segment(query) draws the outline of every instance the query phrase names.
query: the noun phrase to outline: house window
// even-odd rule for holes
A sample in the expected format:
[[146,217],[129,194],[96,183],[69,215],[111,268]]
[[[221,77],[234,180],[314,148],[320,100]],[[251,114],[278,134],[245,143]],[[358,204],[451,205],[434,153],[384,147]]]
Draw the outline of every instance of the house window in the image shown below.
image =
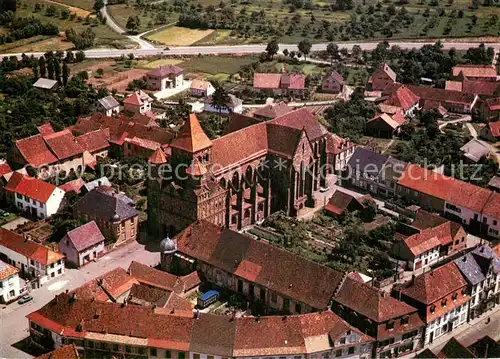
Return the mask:
[[288,298],[284,298],[283,303],[283,309],[286,311],[288,311],[290,307],[290,300]]
[[301,306],[298,302],[295,306],[295,312],[299,314],[301,313]]
[[271,296],[271,301],[274,303],[278,302],[277,301],[277,297],[276,293],[272,293]]
[[336,357],[341,357],[342,355],[342,349],[336,350],[336,354],[335,352]]
[[394,329],[394,323],[393,321],[389,321],[388,323],[387,321],[386,328],[390,330]]
[[167,350],[165,352],[165,358],[170,359],[171,359],[171,351]]
[[355,348],[356,347],[349,347],[348,350],[348,354],[354,354]]
[[114,352],[118,352],[119,350],[119,345],[117,344],[113,344],[113,350]]
[[87,347],[90,348],[94,348],[94,342],[90,341],[87,342]]
[[496,226],[498,222],[496,221],[498,220],[493,220],[493,225],[495,225]]
[[430,312],[433,313],[434,313],[436,308],[435,305],[431,305],[430,308]]
[[409,322],[409,317],[402,317],[401,320],[401,324],[404,325],[408,324]]
[[131,347],[127,345],[125,346],[125,350],[127,353],[131,353]]
[[195,353],[193,355],[193,359],[200,359],[200,355]]
[[185,359],[185,352],[179,352],[178,355],[178,359]]
[[452,300],[455,301],[457,300],[457,293],[454,293],[452,296]]
[[346,338],[344,337],[343,336],[340,340],[340,344],[343,345],[346,343]]
[[139,347],[138,350],[138,354],[141,354],[142,355],[146,353],[146,351],[144,347]]
[[446,307],[447,301],[447,299],[443,299],[441,302],[442,306],[445,307]]

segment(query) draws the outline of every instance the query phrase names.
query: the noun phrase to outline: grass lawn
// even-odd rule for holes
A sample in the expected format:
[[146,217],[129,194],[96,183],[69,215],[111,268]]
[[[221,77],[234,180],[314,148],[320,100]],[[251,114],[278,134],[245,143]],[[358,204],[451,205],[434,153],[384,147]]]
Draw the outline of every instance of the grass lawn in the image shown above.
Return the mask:
[[[141,11],[137,9],[132,6],[125,4],[115,4],[107,7],[109,15],[113,17],[116,22],[122,29],[126,30],[126,26],[129,16],[135,15],[139,16],[140,21],[140,25],[138,31],[140,33],[147,31],[159,26],[154,21],[155,11],[146,12],[145,10]],[[173,23],[178,20],[178,15],[172,12],[167,18],[167,23]]]
[[184,62],[182,66],[186,72],[203,73],[214,75],[222,73],[225,74],[232,74],[238,72],[241,66],[252,63],[258,59],[258,55],[250,55],[246,56],[212,56],[194,57]]
[[53,0],[73,7],[75,7],[80,8],[89,11],[93,11],[94,2],[96,2],[93,0]]
[[159,67],[159,66],[172,65],[177,65],[183,63],[183,60],[177,59],[158,59],[160,60],[155,60],[142,65],[140,66],[143,68],[153,69]]
[[5,44],[0,46],[0,52],[7,52],[7,51],[15,53],[40,52],[63,50],[67,50],[72,48],[73,44],[69,42],[65,41],[60,37],[53,37],[49,38],[42,36],[35,37],[14,42],[10,44]]
[[70,11],[78,16],[85,17],[89,15],[96,16],[91,13],[93,13],[92,9],[93,3],[89,9],[82,8],[79,4],[82,1],[73,1],[74,4],[70,4],[66,1],[50,0],[44,0],[48,3],[52,3],[64,6],[65,7]]
[[148,35],[147,38],[154,41],[158,41],[166,45],[170,45],[185,46],[191,45],[201,40],[207,36],[214,32],[214,30],[206,30],[190,29],[182,27],[173,26]]

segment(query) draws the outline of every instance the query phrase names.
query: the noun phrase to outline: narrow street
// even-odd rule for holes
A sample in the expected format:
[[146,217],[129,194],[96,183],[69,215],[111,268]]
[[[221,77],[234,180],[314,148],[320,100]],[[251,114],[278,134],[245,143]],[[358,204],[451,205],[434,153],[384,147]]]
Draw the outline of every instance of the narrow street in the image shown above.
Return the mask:
[[2,329],[0,337],[0,358],[30,358],[28,354],[21,351],[11,346],[29,336],[28,329],[28,322],[25,318],[26,315],[42,307],[55,297],[54,296],[67,290],[72,290],[80,286],[86,282],[107,272],[117,267],[121,267],[127,269],[132,261],[137,261],[149,265],[155,265],[159,263],[160,259],[159,253],[150,251],[143,245],[134,241],[123,246],[99,259],[97,262],[92,262],[79,269],[66,269],[63,275],[50,281],[42,287],[38,289],[32,290],[30,294],[35,298],[26,304],[20,305],[16,302],[0,307],[0,321],[2,324]]

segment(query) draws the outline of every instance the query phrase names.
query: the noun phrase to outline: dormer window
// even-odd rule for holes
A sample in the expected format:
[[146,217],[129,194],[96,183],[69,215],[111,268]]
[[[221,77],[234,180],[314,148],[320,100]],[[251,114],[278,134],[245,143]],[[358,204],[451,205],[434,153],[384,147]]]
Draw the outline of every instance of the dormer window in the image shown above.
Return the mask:
[[406,317],[402,317],[401,320],[401,325],[407,325],[409,322],[409,318],[407,315]]
[[434,313],[436,308],[435,305],[431,305],[430,308],[430,312],[433,313]]
[[394,329],[394,323],[393,321],[389,321],[388,323],[387,321],[386,328],[387,329],[391,330]]
[[447,299],[443,299],[441,302],[442,306],[445,307],[446,307],[447,301]]
[[463,296],[466,296],[467,294],[467,292],[465,288],[464,289],[463,288],[461,292]]
[[452,296],[452,300],[455,301],[457,300],[457,293],[454,293]]

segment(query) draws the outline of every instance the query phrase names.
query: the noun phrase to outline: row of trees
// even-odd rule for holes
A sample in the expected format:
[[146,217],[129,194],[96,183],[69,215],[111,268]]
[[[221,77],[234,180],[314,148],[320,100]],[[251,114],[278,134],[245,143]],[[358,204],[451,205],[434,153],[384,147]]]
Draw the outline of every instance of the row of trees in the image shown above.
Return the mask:
[[40,20],[33,17],[21,18],[16,18],[11,11],[3,14],[3,25],[8,27],[10,31],[6,35],[0,36],[0,44],[9,43],[17,40],[29,38],[40,35],[52,36],[59,34],[59,27],[53,23],[42,23]]

